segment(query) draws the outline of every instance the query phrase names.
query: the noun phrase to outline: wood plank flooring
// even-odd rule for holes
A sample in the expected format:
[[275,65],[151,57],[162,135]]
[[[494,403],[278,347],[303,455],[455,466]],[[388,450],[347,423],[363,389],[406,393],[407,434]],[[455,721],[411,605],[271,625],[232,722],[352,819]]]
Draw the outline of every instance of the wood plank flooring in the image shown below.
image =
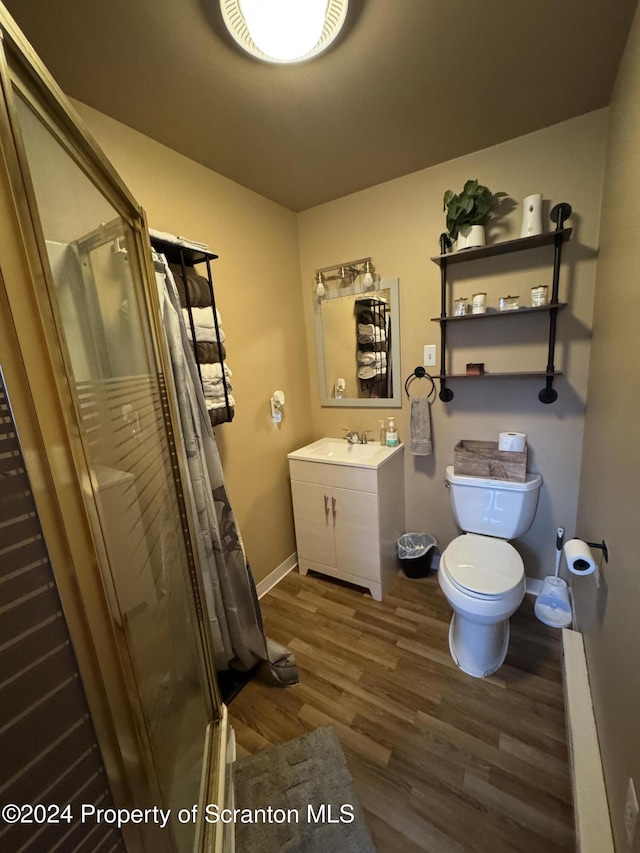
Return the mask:
[[540,623],[533,614],[533,600],[529,595],[512,620],[510,650],[504,666],[491,678],[477,680],[458,671],[448,651],[449,607],[434,576],[417,581],[401,577],[380,604],[365,591],[319,576],[290,574],[261,600],[267,635],[294,650],[300,670],[300,685],[285,690],[256,677],[233,701],[229,709],[241,756],[281,743],[319,726],[332,724],[339,735],[378,853],[502,853],[556,853],[575,850],[561,675],[559,632]]

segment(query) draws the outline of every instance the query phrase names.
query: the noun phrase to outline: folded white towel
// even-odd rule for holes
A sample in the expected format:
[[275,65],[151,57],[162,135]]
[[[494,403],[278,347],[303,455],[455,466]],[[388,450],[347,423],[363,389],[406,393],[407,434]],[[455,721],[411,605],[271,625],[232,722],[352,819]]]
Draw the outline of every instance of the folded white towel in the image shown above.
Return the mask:
[[224,383],[222,377],[215,379],[207,379],[203,378],[202,383],[205,393],[209,392],[213,394],[223,393],[225,385],[229,390],[232,386],[228,377]]
[[[224,392],[225,386],[221,379],[213,381],[203,379],[203,391],[206,397],[216,398],[217,397],[224,397]],[[227,381],[226,385],[227,393],[231,391],[233,386]]]
[[412,455],[428,456],[433,454],[431,415],[431,407],[428,397],[411,398],[410,421],[410,451]]
[[384,329],[373,324],[366,324],[358,323],[358,335],[369,335],[376,338],[377,340],[381,340],[385,338],[385,331]]
[[386,335],[385,330],[370,324],[358,324],[358,330],[357,339],[359,343],[375,343],[384,342],[386,339]]
[[184,244],[188,244],[193,247],[205,250],[209,248],[208,244],[202,242],[191,240],[188,238],[183,237],[185,236],[178,235],[178,240]]
[[[215,328],[212,306],[202,307],[203,308],[194,307],[191,309],[194,325],[209,328]],[[185,324],[188,328],[190,326],[188,309],[184,308],[182,310]],[[218,326],[221,326],[222,320],[220,312],[216,310]]]
[[371,379],[376,378],[378,379],[386,375],[386,368],[368,365],[360,367],[357,372],[358,377],[361,379]]
[[[195,324],[195,329],[196,341],[200,342],[219,343],[224,343],[226,337],[222,329],[219,330],[219,338],[216,338],[216,333],[214,328],[204,327]],[[190,342],[192,339],[191,327],[188,324],[186,327],[187,337]]]
[[[220,400],[214,400],[205,398],[206,407],[209,411],[209,409],[217,409],[221,408],[226,407],[227,404],[225,399],[223,398]],[[235,401],[232,395],[228,395],[228,405],[231,407],[235,407]]]
[[208,244],[193,241],[183,237],[174,235],[170,233],[149,228],[149,233],[151,237],[174,245],[197,250],[208,250]]
[[359,351],[357,357],[358,363],[362,365],[369,365],[386,366],[386,353],[382,352],[365,352]]
[[[219,363],[206,363],[200,365],[201,376],[203,380],[216,381],[216,380],[221,381],[222,377],[222,365]],[[225,377],[230,378],[233,374],[225,361],[224,369]]]

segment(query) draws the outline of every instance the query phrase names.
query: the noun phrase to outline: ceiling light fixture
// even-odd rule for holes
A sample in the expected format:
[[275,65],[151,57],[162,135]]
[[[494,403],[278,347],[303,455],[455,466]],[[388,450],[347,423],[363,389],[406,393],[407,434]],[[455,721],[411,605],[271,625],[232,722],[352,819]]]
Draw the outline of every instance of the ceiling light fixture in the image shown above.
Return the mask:
[[338,35],[346,19],[348,0],[220,0],[221,11],[226,26],[237,43],[246,51],[262,61],[274,63],[292,63],[311,59],[327,49]]

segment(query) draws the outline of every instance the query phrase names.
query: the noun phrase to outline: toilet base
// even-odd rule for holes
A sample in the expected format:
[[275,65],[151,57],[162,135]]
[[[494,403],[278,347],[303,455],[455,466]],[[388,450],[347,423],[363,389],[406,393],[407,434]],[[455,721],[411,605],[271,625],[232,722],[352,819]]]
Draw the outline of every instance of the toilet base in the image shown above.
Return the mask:
[[458,668],[470,676],[481,678],[489,676],[498,670],[503,664],[507,654],[510,634],[510,626],[509,619],[491,624],[481,624],[464,617],[454,611],[449,628],[449,646],[451,655]]

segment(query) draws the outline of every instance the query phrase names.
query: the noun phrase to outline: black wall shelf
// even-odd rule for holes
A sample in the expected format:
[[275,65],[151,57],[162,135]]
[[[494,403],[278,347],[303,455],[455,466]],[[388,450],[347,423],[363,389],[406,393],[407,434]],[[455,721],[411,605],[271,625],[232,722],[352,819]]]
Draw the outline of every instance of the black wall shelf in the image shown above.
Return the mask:
[[515,371],[513,372],[501,372],[477,374],[447,374],[444,376],[440,375],[433,377],[440,380],[445,379],[479,379],[506,378],[555,377],[564,375],[561,371],[555,371],[551,372],[545,371]]
[[534,313],[549,312],[553,307],[557,310],[561,310],[567,307],[568,303],[562,302],[554,305],[550,304],[543,306],[529,307],[525,307],[514,310],[493,311],[489,311],[482,314],[469,314],[461,316],[449,315],[451,316],[431,318],[431,322],[456,322],[460,321],[464,322],[490,319]]
[[573,229],[569,228],[561,228],[539,235],[515,239],[495,244],[479,247],[464,249],[458,252],[447,252],[431,257],[431,260],[439,266],[463,263],[484,258],[497,256],[536,248],[553,244],[559,237],[563,242],[569,240]]
[[[567,202],[554,205],[550,213],[551,221],[556,225],[555,230],[543,234],[506,241],[497,244],[468,249],[453,253],[446,251],[451,244],[448,234],[442,234],[440,238],[441,253],[430,259],[441,268],[441,316],[431,320],[440,324],[441,344],[440,388],[439,397],[443,402],[452,401],[454,394],[446,384],[449,379],[463,379],[545,377],[545,387],[538,393],[538,398],[542,403],[549,404],[557,401],[558,393],[553,387],[554,378],[563,374],[556,370],[554,365],[557,315],[567,304],[558,301],[559,279],[563,243],[571,238],[572,228],[564,228],[565,220],[571,216],[572,208]],[[447,266],[538,248],[545,246],[554,246],[552,293],[550,303],[544,306],[527,307],[509,311],[498,311],[460,316],[447,316]],[[447,374],[447,325],[452,322],[463,322],[512,317],[518,314],[548,313],[549,317],[547,370],[487,373],[481,374]]]

